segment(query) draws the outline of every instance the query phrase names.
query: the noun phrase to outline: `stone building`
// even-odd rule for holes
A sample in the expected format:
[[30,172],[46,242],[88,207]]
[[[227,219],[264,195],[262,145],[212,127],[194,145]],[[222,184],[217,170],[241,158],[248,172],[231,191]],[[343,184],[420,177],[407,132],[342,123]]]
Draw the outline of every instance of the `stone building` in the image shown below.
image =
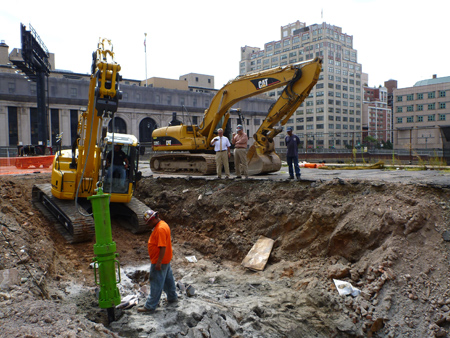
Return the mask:
[[[186,124],[201,124],[204,113],[215,94],[213,76],[192,73],[182,76],[177,80],[154,78],[143,80],[123,79],[119,87],[123,94],[114,123],[114,131],[123,133],[134,134],[143,144],[152,142],[152,131],[156,128],[169,125],[175,113],[180,121]],[[37,115],[36,83],[17,73],[10,62],[7,43],[0,44],[0,147],[15,148],[19,145],[34,144],[38,142],[36,133]],[[87,107],[89,83],[89,75],[56,70],[53,63],[51,72],[46,85],[48,122],[52,138],[46,142],[51,145],[55,145],[57,135],[62,133],[62,146],[69,147],[76,136],[79,113]],[[247,133],[251,137],[265,116],[273,100],[264,98],[251,98],[238,102],[233,108],[241,108],[245,119],[244,123]],[[238,116],[232,114],[230,121],[233,129],[237,124]],[[197,77],[202,78],[198,84],[194,82]],[[191,78],[195,84],[191,86]],[[111,121],[108,128],[112,128]]]

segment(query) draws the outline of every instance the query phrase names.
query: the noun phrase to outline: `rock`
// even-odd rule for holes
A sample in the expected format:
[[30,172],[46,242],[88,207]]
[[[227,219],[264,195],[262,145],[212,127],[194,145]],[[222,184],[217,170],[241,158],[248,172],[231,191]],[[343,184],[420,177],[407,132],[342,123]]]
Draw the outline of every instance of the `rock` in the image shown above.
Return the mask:
[[336,279],[341,279],[346,277],[349,275],[350,269],[349,267],[344,265],[340,263],[338,263],[328,267],[327,272],[327,277],[331,279],[331,278]]
[[12,286],[17,285],[20,283],[19,272],[17,269],[13,268],[12,269],[0,270],[0,289],[4,289],[8,290],[12,288]]

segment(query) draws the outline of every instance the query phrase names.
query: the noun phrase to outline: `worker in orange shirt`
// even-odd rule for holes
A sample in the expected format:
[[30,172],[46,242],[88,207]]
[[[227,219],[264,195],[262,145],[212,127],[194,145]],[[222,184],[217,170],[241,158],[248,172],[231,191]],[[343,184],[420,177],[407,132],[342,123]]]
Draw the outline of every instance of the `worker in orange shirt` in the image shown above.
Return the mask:
[[148,241],[148,250],[151,262],[149,281],[150,279],[150,293],[143,307],[138,308],[138,312],[150,313],[154,313],[159,303],[162,291],[166,292],[168,303],[176,303],[178,300],[175,283],[170,263],[173,255],[171,241],[171,233],[168,224],[160,219],[157,212],[150,209],[144,213],[144,219],[151,229],[153,229],[150,237]]

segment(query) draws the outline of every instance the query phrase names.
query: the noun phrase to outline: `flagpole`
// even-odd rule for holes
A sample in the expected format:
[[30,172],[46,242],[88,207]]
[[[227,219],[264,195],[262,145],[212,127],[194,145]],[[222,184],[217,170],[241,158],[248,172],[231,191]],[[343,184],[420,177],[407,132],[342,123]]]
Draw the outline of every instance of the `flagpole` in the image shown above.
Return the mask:
[[147,69],[147,62],[146,45],[146,41],[147,33],[144,33],[145,37],[144,43],[145,53],[145,75],[146,83],[146,87],[148,87]]

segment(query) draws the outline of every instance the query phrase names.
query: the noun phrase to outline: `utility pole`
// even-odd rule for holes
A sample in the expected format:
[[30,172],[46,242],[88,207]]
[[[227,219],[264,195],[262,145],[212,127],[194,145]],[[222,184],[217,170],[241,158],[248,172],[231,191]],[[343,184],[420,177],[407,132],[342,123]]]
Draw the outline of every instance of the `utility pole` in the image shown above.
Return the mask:
[[146,87],[148,87],[147,69],[147,62],[146,45],[146,41],[147,33],[144,33],[145,37],[144,43],[145,57],[145,75],[146,83]]

